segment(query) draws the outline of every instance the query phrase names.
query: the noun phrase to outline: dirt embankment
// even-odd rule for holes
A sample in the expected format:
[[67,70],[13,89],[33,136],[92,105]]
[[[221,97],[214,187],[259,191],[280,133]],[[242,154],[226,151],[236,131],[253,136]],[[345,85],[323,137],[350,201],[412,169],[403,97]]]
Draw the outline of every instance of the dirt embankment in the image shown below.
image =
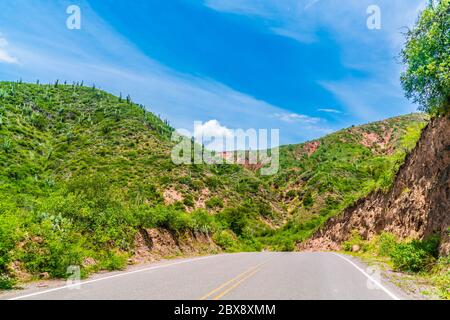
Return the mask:
[[424,130],[416,147],[408,156],[404,164],[399,171],[392,188],[388,193],[374,192],[343,212],[340,216],[331,219],[305,243],[299,245],[299,250],[339,250],[342,242],[347,240],[353,230],[357,230],[363,238],[368,239],[384,231],[391,232],[402,238],[422,238],[435,233],[442,233],[441,254],[450,255],[450,238],[447,231],[450,226],[450,116],[434,118]]
[[142,263],[156,261],[162,259],[181,255],[185,256],[189,256],[201,254],[208,254],[220,252],[220,249],[213,241],[210,236],[203,233],[186,232],[181,234],[175,234],[163,229],[142,229],[137,233],[135,241],[136,245],[132,259],[134,263]]

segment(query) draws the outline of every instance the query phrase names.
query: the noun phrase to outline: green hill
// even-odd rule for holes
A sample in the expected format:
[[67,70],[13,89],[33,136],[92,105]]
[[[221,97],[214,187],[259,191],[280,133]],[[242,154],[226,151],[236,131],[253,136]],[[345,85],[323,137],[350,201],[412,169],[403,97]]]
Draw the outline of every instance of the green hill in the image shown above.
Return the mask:
[[389,187],[407,152],[413,148],[426,121],[422,114],[413,114],[340,131],[313,142],[280,147],[280,171],[274,176],[261,176],[249,166],[229,165],[174,165],[170,156],[174,144],[170,139],[173,129],[164,121],[127,98],[116,97],[99,90],[78,85],[47,85],[0,82],[0,260],[0,286],[6,287],[11,277],[23,271],[32,274],[46,272],[55,277],[64,277],[68,265],[83,265],[87,258],[96,262],[83,267],[84,274],[102,269],[122,268],[134,250],[136,232],[141,228],[164,228],[177,235],[189,230],[209,234],[219,246],[228,251],[272,249],[292,250],[297,242],[303,240],[325,221],[374,189]]
[[285,224],[279,229],[262,239],[263,243],[272,244],[279,250],[293,250],[294,244],[305,239],[322,224],[330,218],[340,213],[357,200],[364,197],[374,190],[386,190],[390,188],[398,170],[403,163],[407,154],[414,148],[427,121],[427,117],[422,114],[411,114],[365,125],[342,130],[312,142],[296,145],[282,146],[280,152],[280,165],[281,169],[277,175],[268,178],[268,183],[277,191],[278,201],[286,211]]

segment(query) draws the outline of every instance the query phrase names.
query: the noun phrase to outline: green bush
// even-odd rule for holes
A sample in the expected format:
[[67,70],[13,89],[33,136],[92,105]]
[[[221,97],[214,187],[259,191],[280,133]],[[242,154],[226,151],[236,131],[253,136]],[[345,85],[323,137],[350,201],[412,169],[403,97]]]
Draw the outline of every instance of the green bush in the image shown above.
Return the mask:
[[213,197],[207,201],[205,202],[206,206],[208,209],[223,208],[224,206],[223,200],[217,197]]
[[126,267],[127,263],[128,255],[124,253],[118,253],[116,252],[108,251],[104,256],[100,265],[101,270],[102,269],[109,270],[109,271],[122,270]]
[[385,257],[389,257],[392,254],[395,249],[397,245],[397,241],[396,237],[392,234],[391,233],[383,232],[380,236],[378,241],[379,241],[378,255]]
[[184,198],[183,203],[185,206],[192,208],[195,206],[195,203],[192,195],[191,194],[187,194]]
[[175,232],[180,232],[188,229],[191,225],[191,220],[189,215],[184,212],[173,207],[168,207],[161,205],[159,205],[153,208],[149,208],[142,213],[140,219],[142,226],[148,228],[153,228],[158,227],[166,229]]
[[34,113],[31,117],[30,121],[32,125],[33,125],[40,130],[41,130],[45,129],[46,125],[46,122],[45,117],[39,114]]
[[5,274],[0,273],[0,290],[8,290],[13,289],[16,283],[15,279]]
[[428,271],[436,260],[439,244],[439,237],[434,236],[424,240],[414,240],[410,242],[397,244],[390,255],[395,269],[400,271],[415,272]]
[[311,193],[308,192],[303,198],[302,202],[304,207],[307,208],[311,208],[314,203],[314,200],[311,194]]
[[214,234],[213,237],[214,242],[226,251],[235,251],[238,247],[238,245],[236,237],[231,231],[227,230],[223,230]]
[[349,251],[349,252],[353,250],[353,246],[357,245],[358,246],[359,246],[361,250],[364,250],[365,246],[365,244],[361,236],[357,231],[353,231],[349,240],[345,241],[343,244],[343,248],[345,251]]
[[191,227],[193,231],[197,231],[201,232],[205,234],[210,234],[217,230],[218,226],[215,220],[214,216],[211,215],[207,212],[203,210],[195,210],[191,215]]
[[256,215],[253,208],[250,204],[234,208],[227,208],[225,209],[217,215],[217,219],[227,228],[234,232],[238,236],[247,236],[246,232],[249,226],[254,219]]
[[7,271],[7,267],[10,262],[12,258],[11,253],[20,237],[19,225],[19,221],[17,217],[12,214],[7,213],[3,215],[0,211],[0,274],[1,274]]
[[440,295],[442,299],[450,300],[450,256],[445,257],[440,257],[437,262],[433,268],[432,273],[432,279],[433,283],[437,286]]
[[12,140],[7,137],[5,137],[0,145],[1,149],[5,151],[7,153],[12,150],[13,146]]
[[83,245],[85,238],[70,231],[69,226],[66,226],[61,229],[56,228],[51,220],[47,219],[40,225],[34,225],[32,230],[33,240],[29,239],[21,249],[19,253],[20,260],[23,261],[25,268],[30,272],[36,274],[42,272],[47,272],[50,276],[55,277],[63,278],[67,276],[67,267],[74,265],[81,265],[86,254]]

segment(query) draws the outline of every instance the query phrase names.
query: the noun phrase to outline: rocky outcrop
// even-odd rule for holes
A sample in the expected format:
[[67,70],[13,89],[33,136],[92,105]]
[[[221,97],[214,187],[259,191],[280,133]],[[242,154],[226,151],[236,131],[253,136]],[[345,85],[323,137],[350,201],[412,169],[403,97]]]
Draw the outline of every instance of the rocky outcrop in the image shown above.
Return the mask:
[[450,238],[447,231],[450,226],[450,117],[433,118],[424,130],[416,147],[407,157],[405,162],[399,171],[393,186],[388,193],[375,192],[345,210],[342,215],[331,219],[306,242],[299,245],[300,250],[334,250],[339,249],[342,242],[347,240],[354,229],[364,238],[368,239],[384,231],[390,232],[402,238],[423,238],[435,233],[440,233],[442,236],[441,253],[446,255],[450,254]]
[[165,258],[181,255],[186,256],[201,254],[216,253],[221,250],[213,241],[210,236],[199,232],[194,233],[189,231],[181,234],[176,234],[164,229],[140,229],[135,238],[135,248],[132,260],[133,263],[139,263],[155,261]]

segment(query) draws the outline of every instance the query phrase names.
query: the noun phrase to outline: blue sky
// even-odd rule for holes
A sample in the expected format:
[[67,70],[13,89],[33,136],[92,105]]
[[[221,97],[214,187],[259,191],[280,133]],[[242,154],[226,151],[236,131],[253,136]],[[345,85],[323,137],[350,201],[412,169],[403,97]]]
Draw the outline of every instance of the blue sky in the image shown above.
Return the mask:
[[[175,128],[193,129],[193,121],[214,121],[215,125],[230,128],[280,129],[281,144],[300,142],[316,138],[338,129],[415,111],[416,107],[405,99],[398,79],[402,68],[396,59],[403,43],[401,32],[413,24],[426,0],[265,0],[180,0],[162,1],[86,0],[80,1],[30,0],[2,1],[0,5],[0,80],[15,80],[52,82],[56,79],[92,83],[115,94],[131,94],[133,100],[148,106],[149,110],[168,119]],[[69,30],[66,26],[68,5],[78,5],[81,9],[81,30]],[[381,30],[367,29],[367,7],[374,4],[381,8]]]

